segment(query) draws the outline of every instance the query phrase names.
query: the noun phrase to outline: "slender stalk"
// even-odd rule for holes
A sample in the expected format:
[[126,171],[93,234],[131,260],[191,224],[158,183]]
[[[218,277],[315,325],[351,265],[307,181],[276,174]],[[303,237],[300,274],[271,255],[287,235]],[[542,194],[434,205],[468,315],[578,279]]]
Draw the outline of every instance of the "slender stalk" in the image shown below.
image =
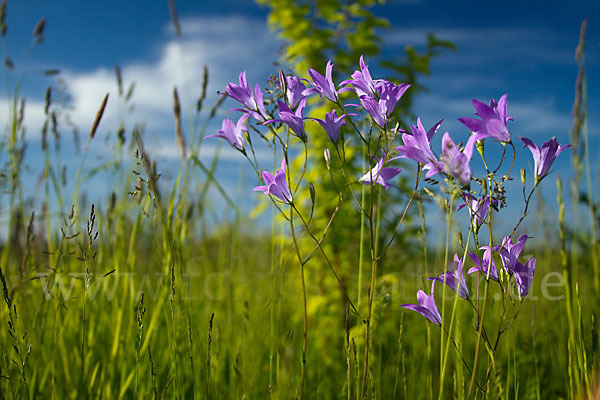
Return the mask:
[[[454,322],[459,295],[460,282],[458,281],[456,289],[451,316],[450,323],[447,333],[448,339],[446,343],[446,348],[443,354],[443,361],[442,366],[440,386],[440,390],[438,398],[440,399],[442,398],[444,377],[445,377],[445,370],[447,361],[450,342],[451,338],[457,351],[459,350],[451,336],[452,331],[454,326]],[[461,262],[464,265],[466,259],[467,253],[469,246],[470,239],[473,233],[473,223],[471,223],[469,233],[465,247]],[[444,275],[444,280],[446,280],[446,275]],[[464,365],[466,365],[466,363],[463,358]],[[462,276],[458,278],[462,280]],[[469,370],[470,374],[472,372]]]
[[302,290],[303,312],[303,341],[302,348],[301,371],[299,400],[303,399],[305,379],[306,356],[307,346],[307,332],[308,328],[306,288],[305,281],[304,266],[300,252],[295,232],[293,220],[294,208],[290,206],[290,214],[289,221],[292,238],[300,267]]

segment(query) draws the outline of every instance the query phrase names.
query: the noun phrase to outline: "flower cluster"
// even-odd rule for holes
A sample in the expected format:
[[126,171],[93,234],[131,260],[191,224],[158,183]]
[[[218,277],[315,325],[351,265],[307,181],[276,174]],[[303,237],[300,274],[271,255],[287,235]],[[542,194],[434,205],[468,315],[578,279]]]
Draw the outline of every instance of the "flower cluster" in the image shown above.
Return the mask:
[[[462,298],[471,302],[471,296],[463,272],[463,265],[467,255],[474,264],[466,274],[478,273],[502,286],[504,292],[513,283],[521,300],[526,297],[531,287],[537,259],[531,258],[524,263],[518,260],[529,237],[521,234],[513,244],[511,238],[523,218],[517,224],[511,235],[505,237],[500,245],[479,246],[477,236],[480,228],[485,225],[492,229],[491,216],[501,208],[504,200],[503,183],[507,180],[508,173],[496,181],[495,175],[504,160],[504,152],[499,166],[494,171],[485,164],[486,178],[473,178],[470,163],[476,146],[484,160],[483,143],[487,138],[501,143],[505,152],[508,144],[516,155],[508,122],[514,119],[507,114],[508,97],[505,93],[498,100],[492,99],[487,103],[477,100],[472,101],[476,118],[464,117],[458,120],[471,131],[465,142],[455,142],[447,131],[442,135],[440,151],[436,154],[432,147],[432,140],[442,124],[442,119],[426,130],[420,117],[406,132],[390,122],[394,111],[410,85],[393,83],[384,79],[373,79],[369,68],[361,55],[358,68],[349,78],[337,84],[333,81],[334,65],[331,60],[327,62],[324,75],[312,68],[307,71],[308,78],[289,76],[280,71],[278,83],[281,94],[268,104],[277,105],[268,111],[259,84],[252,90],[243,71],[239,77],[239,84],[229,83],[224,94],[239,103],[240,107],[232,110],[243,112],[236,124],[230,119],[225,119],[219,133],[208,137],[220,137],[246,156],[255,169],[263,184],[254,188],[280,202],[295,207],[295,191],[290,190],[290,171],[285,162],[289,140],[293,135],[306,145],[310,137],[306,124],[307,119],[318,123],[337,152],[324,150],[328,168],[332,154],[338,154],[343,165],[344,146],[359,139],[373,151],[368,157],[374,162],[367,171],[353,181],[347,180],[349,186],[355,183],[382,186],[385,190],[394,186],[394,180],[402,171],[392,163],[399,159],[410,159],[417,163],[419,180],[422,171],[427,179],[441,174],[451,190],[445,192],[463,200],[457,209],[468,208],[470,232],[474,234],[478,252],[471,252],[466,249],[462,258],[455,254],[448,270],[432,278],[432,289],[429,295],[420,290],[417,295],[418,304],[404,304],[405,308],[418,312],[436,325],[442,325],[442,318],[435,304],[434,291],[436,282],[446,284]],[[281,144],[284,156],[280,169],[273,174],[259,169],[256,159],[252,161],[246,151],[245,143],[251,144],[247,125],[254,119],[254,129],[267,128]],[[554,137],[539,147],[531,139],[519,137],[533,155],[535,180],[531,195],[542,179],[547,176],[557,156],[570,145],[559,145]],[[332,108],[323,117],[309,116],[308,100],[313,94],[329,102]],[[366,117],[370,122],[368,133],[359,131],[357,126],[364,126],[351,119]],[[354,96],[356,103],[343,104],[342,100]],[[472,189],[473,184],[482,186],[479,194]],[[287,136],[281,136],[280,125],[286,128]],[[353,107],[358,113],[349,113],[346,107]],[[496,259],[500,259],[502,270],[497,269]],[[378,140],[371,142],[373,130]],[[311,194],[314,203],[314,189],[311,185]],[[527,213],[530,195],[523,216]],[[348,130],[350,136],[342,136]]]
[[[523,265],[518,259],[528,238],[528,235],[521,235],[514,244],[507,235],[500,246],[483,246],[479,249],[484,251],[481,259],[477,254],[470,252],[468,254],[475,266],[468,270],[467,274],[479,273],[483,275],[486,280],[490,279],[500,283],[500,279],[493,255],[500,256],[504,272],[509,278],[513,278],[518,295],[521,300],[526,297],[532,284],[536,263],[536,258],[531,258]],[[450,263],[451,269],[436,277],[428,278],[434,282],[444,283],[465,300],[470,301],[468,288],[463,273],[463,261],[455,253],[454,261]],[[401,306],[416,311],[437,325],[441,325],[441,318],[434,321],[423,307],[418,307],[414,304],[405,304]],[[427,310],[437,310],[433,294],[433,287],[427,302]]]

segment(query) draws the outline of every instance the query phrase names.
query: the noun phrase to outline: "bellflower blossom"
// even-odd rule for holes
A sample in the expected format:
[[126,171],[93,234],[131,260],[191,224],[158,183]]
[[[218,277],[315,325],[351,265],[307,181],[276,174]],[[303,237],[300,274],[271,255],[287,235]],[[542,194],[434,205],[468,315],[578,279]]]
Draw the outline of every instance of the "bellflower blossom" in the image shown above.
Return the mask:
[[231,119],[227,118],[222,123],[222,129],[218,130],[218,134],[210,135],[206,136],[203,140],[207,138],[216,137],[222,138],[226,140],[231,146],[243,152],[244,150],[244,136],[243,132],[247,131],[246,122],[249,117],[249,114],[243,114],[238,120],[235,126]]
[[284,123],[289,126],[289,127],[296,136],[303,140],[307,139],[306,138],[304,127],[303,116],[302,116],[306,103],[306,98],[303,98],[294,112],[284,103],[280,101],[278,102],[279,114],[280,118],[276,119],[272,119],[264,122],[264,124],[275,122],[280,122]]
[[479,272],[488,277],[488,268],[491,263],[491,268],[489,272],[489,276],[492,280],[499,281],[498,272],[495,263],[491,255],[492,253],[490,246],[484,246],[479,249],[485,249],[482,259],[481,259],[475,254],[471,252],[468,253],[469,256],[477,266],[468,270],[467,274],[471,274],[475,272]]
[[426,132],[419,117],[416,126],[411,124],[411,134],[407,133],[402,134],[403,145],[395,148],[400,153],[402,158],[409,158],[423,164],[425,170],[429,170],[426,176],[428,178],[434,175],[443,169],[443,164],[440,163],[431,149],[431,141],[433,136],[440,127],[442,120],[437,123]]
[[429,320],[436,325],[441,326],[442,320],[441,316],[435,303],[434,292],[434,288],[435,282],[432,282],[431,294],[427,295],[423,290],[418,290],[417,296],[418,304],[404,304],[400,306],[417,312]]
[[[365,184],[371,184],[375,179],[375,183],[383,186],[387,190],[390,185],[388,182],[390,180],[401,172],[401,168],[387,167],[383,168],[385,157],[385,152],[384,155],[380,160],[376,156],[374,157],[377,161],[377,164],[369,171],[359,178],[358,182]],[[388,160],[388,163],[393,160],[400,157],[395,157]]]
[[532,283],[536,265],[536,259],[532,258],[523,265],[518,259],[525,245],[526,241],[530,238],[526,235],[521,235],[513,244],[509,236],[506,236],[503,241],[502,246],[497,247],[495,250],[500,250],[500,256],[504,267],[507,272],[514,276],[517,286],[517,290],[521,298],[523,298],[527,295]]
[[326,132],[330,140],[333,144],[337,143],[339,137],[339,133],[341,126],[345,124],[344,118],[346,117],[346,113],[338,117],[336,110],[332,110],[332,111],[325,114],[325,119],[310,118],[320,124]]
[[526,235],[520,235],[517,239],[513,244],[510,236],[506,236],[503,240],[502,245],[495,248],[494,250],[500,251],[500,256],[504,267],[507,272],[513,271],[520,255],[527,241],[530,237]]
[[469,296],[469,294],[463,274],[462,270],[463,266],[462,261],[456,253],[453,261],[448,265],[454,267],[453,270],[450,270],[443,273],[438,277],[428,278],[431,280],[443,283],[445,282],[450,288],[456,292],[458,287],[458,295],[466,300]]
[[339,89],[340,92],[349,91],[354,91],[359,97],[364,96],[373,96],[377,95],[377,84],[382,80],[373,80],[367,65],[365,65],[363,57],[361,54],[360,61],[360,71],[357,70],[351,74],[352,79],[341,82],[339,86],[348,85],[352,86]]
[[234,109],[234,110],[243,112],[248,114],[257,120],[263,122],[267,114],[264,107],[262,93],[258,82],[255,87],[254,94],[248,84],[246,77],[246,71],[242,71],[239,76],[239,85],[230,82],[226,87],[226,94],[243,105],[244,109]]
[[536,258],[532,258],[523,265],[520,261],[519,263],[518,260],[512,270],[517,286],[517,290],[519,295],[521,299],[525,297],[528,293],[532,284],[536,266]]
[[[470,217],[475,229],[478,229],[485,221],[486,216],[489,210],[490,204],[490,195],[483,196],[479,199],[469,193],[465,192],[461,195],[465,203],[461,204],[457,207],[457,210],[461,210],[462,208],[467,207],[469,211]],[[492,200],[492,204],[495,205],[497,204],[497,200]]]
[[292,196],[288,186],[285,170],[285,157],[282,161],[280,169],[276,171],[274,175],[266,171],[261,172],[265,185],[255,187],[252,191],[261,191],[265,194],[274,196],[283,202],[288,204],[292,204]]
[[464,148],[461,152],[446,131],[442,139],[442,153],[441,160],[444,165],[444,171],[455,179],[462,186],[466,186],[470,183],[471,177],[470,167],[469,165],[472,155],[473,147],[476,140],[476,135],[471,135]]
[[511,138],[507,125],[509,120],[513,120],[512,117],[507,116],[507,94],[504,94],[498,101],[491,99],[489,106],[483,102],[473,99],[472,103],[477,112],[475,114],[482,119],[466,118],[459,118],[460,123],[461,122],[474,133],[478,136],[478,140],[483,139],[487,137],[491,137],[501,142],[509,142]]
[[313,69],[308,69],[308,73],[312,79],[312,81],[308,81],[312,86],[312,88],[309,88],[304,91],[304,95],[307,95],[315,93],[319,93],[323,95],[328,99],[333,102],[337,102],[338,96],[335,86],[332,79],[332,71],[333,65],[330,59],[326,67],[326,77],[323,77],[320,73]]
[[293,76],[285,76],[286,83],[285,88],[285,92],[286,98],[290,108],[293,110],[304,97],[304,92],[306,88],[301,79],[297,77]]
[[384,130],[387,122],[387,108],[385,100],[377,100],[369,95],[365,95],[360,97],[361,104],[378,126]]
[[392,113],[397,103],[410,86],[409,84],[404,84],[396,85],[387,81],[381,81],[377,86],[378,100],[376,97],[368,95],[363,95],[359,97],[361,104],[378,126],[385,130],[385,128],[388,118]]
[[397,103],[406,91],[411,85],[409,84],[403,83],[396,85],[391,82],[385,80],[381,80],[377,86],[377,90],[379,95],[380,101],[384,102],[386,111],[386,115],[389,117],[392,113]]
[[559,145],[555,137],[553,137],[542,145],[541,149],[532,141],[530,139],[523,137],[518,138],[524,143],[524,147],[526,147],[531,151],[534,161],[535,181],[536,183],[547,174],[556,158],[562,151],[571,146],[570,144],[564,145]]

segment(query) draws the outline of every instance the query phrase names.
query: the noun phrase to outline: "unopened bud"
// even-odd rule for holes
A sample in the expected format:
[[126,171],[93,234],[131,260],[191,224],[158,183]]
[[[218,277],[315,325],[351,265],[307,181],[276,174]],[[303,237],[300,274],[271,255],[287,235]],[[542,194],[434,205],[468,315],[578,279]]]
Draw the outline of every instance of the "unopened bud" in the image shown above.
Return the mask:
[[526,170],[523,168],[522,167],[520,171],[521,173],[521,181],[524,186],[526,182]]
[[316,196],[316,192],[314,186],[312,182],[310,182],[309,185],[309,189],[311,201],[311,202],[314,206]]
[[287,88],[287,81],[284,73],[281,69],[279,72],[279,76],[280,86],[282,93],[284,97],[286,96]]
[[324,153],[324,157],[326,164],[326,165],[329,170],[330,166],[330,160],[331,162],[330,152],[328,148],[325,148]]
[[476,145],[477,149],[481,156],[482,158],[484,155],[484,140],[478,140],[477,142],[476,140]]

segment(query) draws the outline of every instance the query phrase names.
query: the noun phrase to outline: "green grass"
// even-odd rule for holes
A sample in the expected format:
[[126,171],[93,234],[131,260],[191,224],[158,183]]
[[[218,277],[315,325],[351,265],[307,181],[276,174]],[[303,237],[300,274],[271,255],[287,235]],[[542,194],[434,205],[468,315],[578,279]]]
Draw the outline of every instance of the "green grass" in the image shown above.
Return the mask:
[[[60,154],[46,143],[43,176],[45,213],[33,208],[22,177],[23,167],[19,149],[27,143],[20,135],[18,84],[14,89],[12,114],[1,155],[8,160],[3,171],[9,206],[2,209],[8,218],[7,239],[0,251],[4,305],[0,308],[0,398],[116,398],[289,399],[298,397],[303,339],[303,304],[298,265],[291,239],[277,218],[273,218],[272,231],[256,229],[257,222],[241,216],[233,205],[243,200],[227,194],[212,177],[218,156],[209,161],[198,159],[202,125],[194,126],[185,159],[172,184],[162,182],[151,155],[144,151],[142,132],[127,132],[124,142],[115,137],[116,156],[105,165],[89,167],[84,152],[79,168],[68,177],[76,179],[75,191],[68,195],[60,182]],[[365,325],[349,310],[342,290],[320,256],[305,266],[308,323],[304,399],[357,399],[366,375],[366,398],[385,399],[463,398],[467,395],[477,340],[472,308],[462,302],[456,302],[452,345],[438,327],[400,306],[415,301],[415,293],[430,284],[424,279],[440,269],[445,256],[442,246],[424,246],[423,234],[416,233],[391,248],[377,267],[374,285],[368,370],[364,371]],[[595,286],[598,248],[594,232],[568,232],[559,216],[548,216],[552,208],[539,206],[556,233],[554,242],[526,250],[538,259],[534,285],[512,328],[506,332],[494,356],[486,399],[586,398],[598,389],[600,296]],[[332,262],[349,292],[362,299],[361,314],[366,311],[371,270],[363,264],[359,243],[343,243],[349,257],[332,256]],[[86,176],[108,172],[114,177],[115,193],[95,204],[86,201]],[[500,316],[494,305],[499,301],[497,286],[491,285],[485,327],[496,327]],[[490,366],[490,352],[482,345],[476,379],[483,383]],[[206,222],[221,203],[227,208],[221,224],[207,229]],[[200,109],[194,118],[207,122],[214,114],[214,110]],[[444,308],[450,314],[456,299],[447,290]],[[569,283],[542,289],[542,281],[554,283],[565,277]],[[209,189],[221,196],[217,205],[210,202]],[[323,246],[329,251],[338,248],[327,239]],[[310,244],[310,239],[301,231],[298,241]],[[175,120],[182,120],[176,99]],[[477,278],[468,278],[472,292]],[[52,119],[52,105],[49,100],[48,121]],[[95,138],[90,134],[87,147],[93,146]],[[253,186],[242,181],[244,192]],[[509,307],[509,313],[517,312],[516,304]],[[468,368],[453,345],[461,351]],[[460,251],[456,242],[450,249]]]

